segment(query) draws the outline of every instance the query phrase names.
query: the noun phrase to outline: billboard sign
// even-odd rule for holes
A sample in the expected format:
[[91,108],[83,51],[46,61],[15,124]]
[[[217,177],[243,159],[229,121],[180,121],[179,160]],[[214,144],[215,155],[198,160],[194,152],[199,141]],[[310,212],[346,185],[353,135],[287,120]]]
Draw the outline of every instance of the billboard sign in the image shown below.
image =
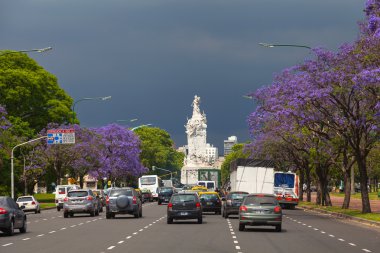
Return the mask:
[[51,129],[47,131],[47,144],[75,144],[75,130],[73,129]]

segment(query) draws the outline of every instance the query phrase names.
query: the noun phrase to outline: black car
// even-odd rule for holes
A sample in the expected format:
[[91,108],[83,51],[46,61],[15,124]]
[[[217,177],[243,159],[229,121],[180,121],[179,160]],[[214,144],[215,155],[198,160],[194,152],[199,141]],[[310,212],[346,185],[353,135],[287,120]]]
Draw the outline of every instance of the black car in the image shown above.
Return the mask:
[[173,187],[159,187],[158,190],[158,205],[160,205],[165,202],[166,203],[168,203],[169,202],[171,197],[175,192],[175,188]]
[[239,191],[235,191],[227,194],[225,198],[222,198],[223,202],[222,207],[222,216],[226,218],[228,218],[229,215],[234,214],[236,215],[239,214],[239,207],[240,207],[242,202],[243,202],[244,197],[248,195],[248,192]]
[[197,219],[199,224],[202,224],[202,206],[199,198],[196,193],[177,193],[172,195],[167,207],[167,224],[172,224],[174,219],[178,220]]
[[19,207],[16,203],[11,197],[1,196],[0,197],[0,230],[10,236],[14,234],[14,229],[19,229],[20,233],[25,233],[27,229],[27,219],[25,214],[22,210],[23,206]]
[[111,189],[108,193],[106,200],[106,219],[114,218],[116,214],[132,214],[136,218],[142,217],[142,203],[140,199],[136,190],[130,187]]

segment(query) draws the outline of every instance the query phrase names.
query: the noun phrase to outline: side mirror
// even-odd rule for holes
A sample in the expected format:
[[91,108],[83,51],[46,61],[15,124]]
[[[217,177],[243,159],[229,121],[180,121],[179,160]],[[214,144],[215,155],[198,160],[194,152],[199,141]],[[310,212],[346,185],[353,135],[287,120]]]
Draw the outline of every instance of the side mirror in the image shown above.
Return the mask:
[[224,197],[221,198],[222,201],[226,201],[226,198]]

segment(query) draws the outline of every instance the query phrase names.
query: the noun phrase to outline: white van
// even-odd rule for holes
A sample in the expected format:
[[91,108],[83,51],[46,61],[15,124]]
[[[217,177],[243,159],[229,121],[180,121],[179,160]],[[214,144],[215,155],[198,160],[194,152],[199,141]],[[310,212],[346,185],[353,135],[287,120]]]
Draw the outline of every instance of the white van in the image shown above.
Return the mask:
[[63,201],[67,194],[69,190],[74,189],[79,189],[81,188],[77,185],[57,185],[55,193],[55,202],[57,209],[57,211],[60,211],[63,207]]

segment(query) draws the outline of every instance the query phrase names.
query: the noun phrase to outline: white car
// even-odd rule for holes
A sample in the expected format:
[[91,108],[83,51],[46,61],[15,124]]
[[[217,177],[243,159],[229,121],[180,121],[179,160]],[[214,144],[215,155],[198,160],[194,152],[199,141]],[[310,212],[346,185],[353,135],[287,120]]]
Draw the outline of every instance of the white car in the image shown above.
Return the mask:
[[29,211],[33,211],[37,214],[38,213],[40,213],[40,205],[38,201],[32,196],[22,196],[18,198],[16,202],[19,206],[19,207],[24,206],[23,211],[25,212]]

